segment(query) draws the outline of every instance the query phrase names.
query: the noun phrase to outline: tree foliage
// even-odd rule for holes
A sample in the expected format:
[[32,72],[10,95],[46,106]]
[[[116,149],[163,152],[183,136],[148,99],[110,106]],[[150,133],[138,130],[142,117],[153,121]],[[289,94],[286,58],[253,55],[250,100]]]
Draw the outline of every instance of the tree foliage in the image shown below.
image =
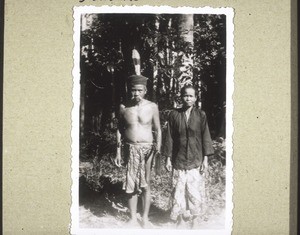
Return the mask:
[[[81,37],[82,59],[82,83],[86,83],[83,99],[86,105],[95,102],[99,103],[98,109],[107,114],[103,116],[106,120],[112,110],[113,98],[117,105],[126,98],[126,77],[134,73],[134,69],[131,54],[133,48],[137,49],[141,56],[141,64],[142,74],[149,77],[148,88],[149,99],[158,103],[160,110],[170,109],[180,105],[179,92],[181,87],[185,84],[190,83],[196,86],[198,90],[199,103],[208,114],[208,119],[213,136],[223,135],[222,126],[225,117],[226,85],[226,29],[225,24],[226,20],[224,15],[208,15],[202,14],[193,16],[193,41],[187,41],[184,36],[189,32],[178,26],[182,23],[182,15],[170,14],[162,14],[158,15],[150,14],[138,15],[130,14],[95,14],[90,27],[82,32]],[[112,88],[116,89],[115,98],[111,96]],[[100,99],[105,96],[106,103],[102,105]],[[85,116],[89,117],[91,115],[87,109]],[[113,67],[113,75],[111,69]]]

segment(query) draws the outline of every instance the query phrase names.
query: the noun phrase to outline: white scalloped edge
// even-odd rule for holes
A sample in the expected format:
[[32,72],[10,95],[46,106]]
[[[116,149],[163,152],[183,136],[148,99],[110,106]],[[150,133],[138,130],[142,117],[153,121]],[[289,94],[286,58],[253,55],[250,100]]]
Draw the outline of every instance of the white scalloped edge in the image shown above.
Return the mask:
[[[234,129],[233,124],[233,103],[234,81],[234,12],[233,8],[227,7],[223,7],[215,8],[206,6],[204,7],[190,7],[152,6],[147,5],[141,6],[130,5],[116,6],[104,5],[106,6],[75,6],[73,9],[73,16],[74,20],[73,35],[74,49],[73,54],[74,66],[72,71],[73,79],[73,91],[72,128],[71,132],[72,142],[72,172],[71,170],[72,184],[71,192],[72,200],[72,204],[70,210],[71,215],[70,234],[103,234],[107,235],[114,234],[128,234],[133,235],[143,233],[144,235],[153,233],[160,234],[179,234],[183,232],[186,234],[209,235],[222,235],[231,234],[233,223],[233,203],[232,199],[233,193],[233,162],[232,158],[233,152],[233,140],[232,138]],[[217,230],[175,230],[157,229],[153,230],[127,229],[84,229],[79,227],[79,171],[79,122],[80,88],[80,36],[80,15],[86,13],[126,13],[179,14],[222,14],[226,15],[226,95],[226,205],[225,228]]]

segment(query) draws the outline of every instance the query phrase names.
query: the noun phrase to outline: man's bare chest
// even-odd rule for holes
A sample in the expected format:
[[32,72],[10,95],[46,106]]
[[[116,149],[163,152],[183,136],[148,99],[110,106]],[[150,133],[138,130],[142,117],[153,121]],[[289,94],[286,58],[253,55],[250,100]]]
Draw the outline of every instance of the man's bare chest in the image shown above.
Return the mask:
[[128,124],[138,123],[143,124],[148,124],[152,119],[153,113],[150,105],[146,105],[141,107],[136,106],[127,108],[124,109],[123,116],[125,120]]

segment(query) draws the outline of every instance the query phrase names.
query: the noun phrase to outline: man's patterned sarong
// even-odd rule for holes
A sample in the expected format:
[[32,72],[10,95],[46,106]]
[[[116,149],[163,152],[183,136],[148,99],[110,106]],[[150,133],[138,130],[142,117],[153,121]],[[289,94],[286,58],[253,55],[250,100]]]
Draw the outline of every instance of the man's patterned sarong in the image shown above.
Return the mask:
[[152,153],[153,145],[151,144],[128,144],[128,142],[125,146],[125,154],[127,158],[127,168],[126,181],[124,182],[123,189],[128,193],[141,192],[141,188],[147,187],[149,182],[147,182],[146,175],[146,163],[148,159],[151,155]]
[[205,207],[205,180],[203,176],[199,172],[199,168],[188,170],[178,170],[174,169],[173,172],[172,184],[173,188],[172,207],[171,214],[170,216],[172,220],[177,220],[179,215],[193,215],[197,216],[204,213]]

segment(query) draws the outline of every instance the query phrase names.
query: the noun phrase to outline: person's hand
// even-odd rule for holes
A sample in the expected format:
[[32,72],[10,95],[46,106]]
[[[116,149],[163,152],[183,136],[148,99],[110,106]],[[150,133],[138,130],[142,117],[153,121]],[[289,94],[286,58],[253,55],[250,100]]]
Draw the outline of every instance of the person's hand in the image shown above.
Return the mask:
[[121,167],[121,155],[119,151],[118,150],[115,158],[114,160],[113,160],[115,164],[117,167]]
[[200,168],[200,172],[201,174],[206,173],[207,173],[208,169],[208,163],[207,156],[204,156],[204,159]]
[[166,166],[165,166],[167,170],[167,171],[171,171],[172,169],[172,165],[170,157],[168,157],[166,161]]

